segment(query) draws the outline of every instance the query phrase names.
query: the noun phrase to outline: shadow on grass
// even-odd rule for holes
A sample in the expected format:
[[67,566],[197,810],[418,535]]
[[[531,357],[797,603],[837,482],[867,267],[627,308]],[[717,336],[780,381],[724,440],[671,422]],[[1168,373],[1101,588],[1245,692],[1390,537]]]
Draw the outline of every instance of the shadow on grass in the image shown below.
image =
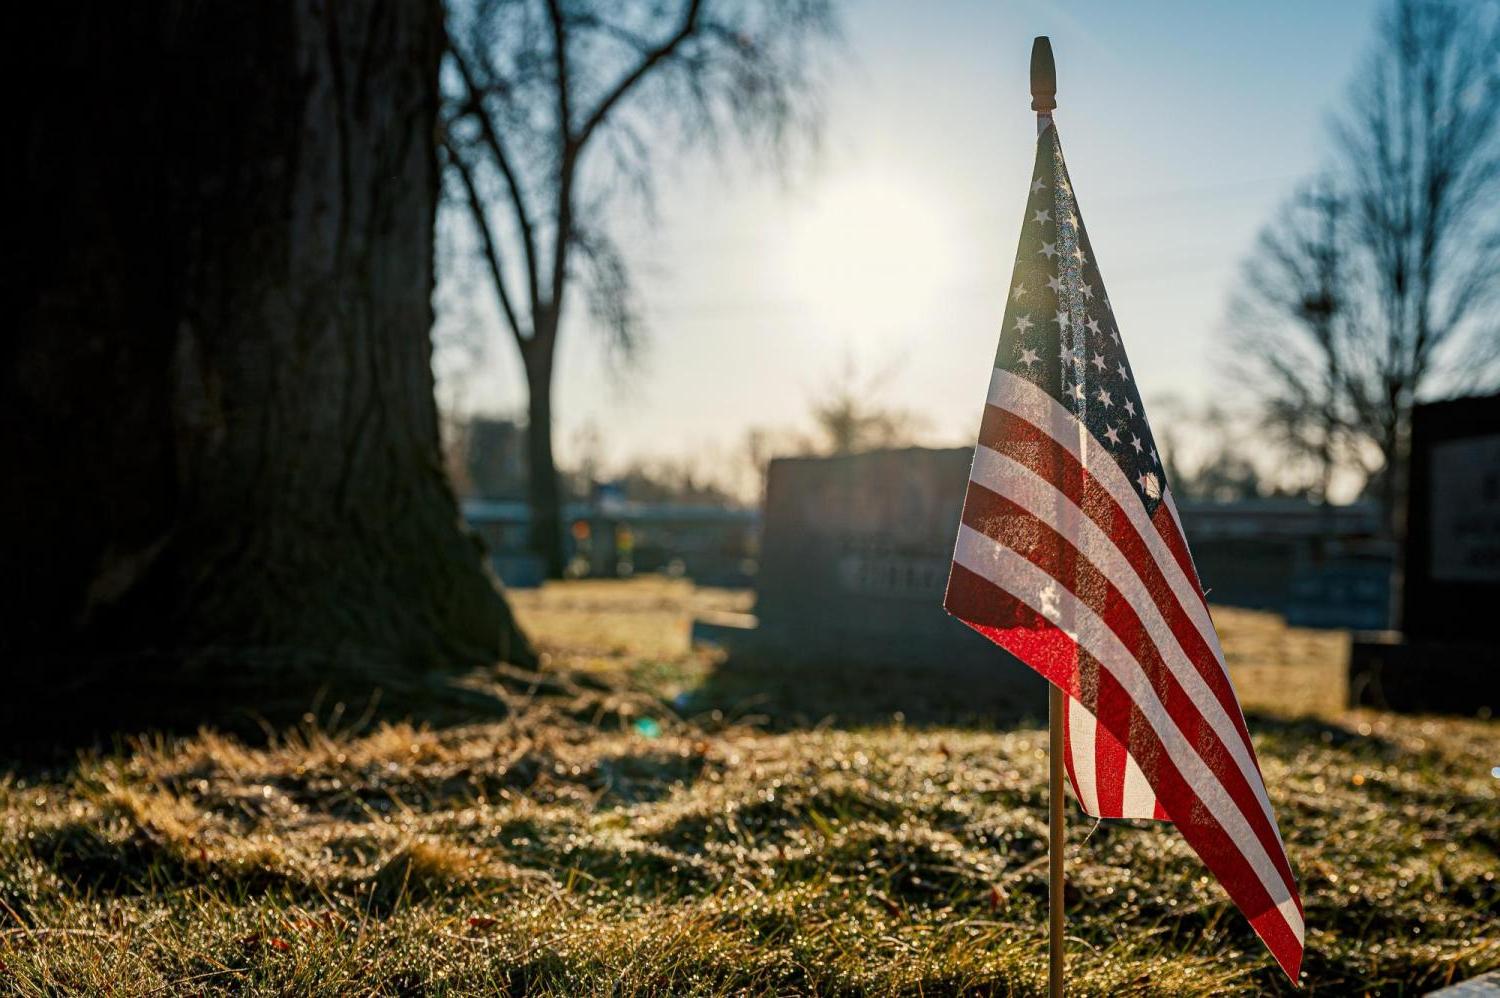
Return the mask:
[[437,729],[500,720],[538,699],[547,699],[576,715],[604,719],[624,704],[643,699],[604,677],[582,672],[523,669],[507,665],[462,671],[414,670],[364,661],[306,660],[286,659],[249,662],[238,659],[164,672],[129,666],[90,676],[86,682],[63,683],[44,675],[24,678],[13,683],[0,710],[0,762],[25,771],[69,762],[81,750],[118,748],[132,737],[144,734],[185,735],[206,727],[256,746],[280,733],[303,725],[356,734],[384,722],[405,721]]
[[1358,758],[1373,760],[1386,760],[1411,754],[1408,750],[1373,732],[1363,733],[1342,723],[1310,715],[1288,716],[1261,711],[1251,711],[1246,714],[1247,725],[1252,734],[1264,741],[1269,741],[1276,754],[1291,755],[1303,747],[1337,749]]
[[906,668],[878,667],[855,661],[798,661],[752,652],[734,651],[722,656],[700,685],[679,701],[678,708],[689,717],[717,711],[731,719],[753,719],[774,730],[822,727],[858,728],[891,723],[893,719],[915,726],[1003,728],[1046,723],[1047,706],[1046,682],[1014,661],[997,660],[992,671],[950,668],[938,664]]

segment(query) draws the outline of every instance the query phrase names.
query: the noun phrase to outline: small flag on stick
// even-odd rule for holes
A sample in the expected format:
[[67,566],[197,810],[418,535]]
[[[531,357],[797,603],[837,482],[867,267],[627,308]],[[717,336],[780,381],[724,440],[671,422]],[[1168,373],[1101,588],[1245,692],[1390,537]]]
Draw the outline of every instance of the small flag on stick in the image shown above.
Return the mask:
[[1305,927],[1301,903],[1247,728],[1233,689],[1137,386],[1085,227],[1051,116],[1051,93],[1038,93],[1039,131],[1019,246],[944,603],[948,611],[1041,674],[1063,694],[1064,760],[1075,796],[1087,814],[1100,818],[1153,818],[1173,821],[1293,980],[1298,979]]

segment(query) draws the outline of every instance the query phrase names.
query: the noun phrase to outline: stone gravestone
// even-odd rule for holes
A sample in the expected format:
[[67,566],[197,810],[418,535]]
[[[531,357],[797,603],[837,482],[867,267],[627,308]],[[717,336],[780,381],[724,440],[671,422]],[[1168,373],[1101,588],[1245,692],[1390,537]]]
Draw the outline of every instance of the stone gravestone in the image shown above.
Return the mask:
[[912,448],[825,458],[785,458],[772,461],[768,474],[761,560],[757,583],[755,648],[793,662],[889,670],[968,685],[1008,704],[986,703],[1028,713],[1045,712],[1045,685],[1038,675],[943,611],[942,603],[973,450]]
[[1500,394],[1419,405],[1413,412],[1406,545],[1402,589],[1402,632],[1399,640],[1356,640],[1351,659],[1351,691],[1354,702],[1397,709],[1491,713],[1500,708],[1500,635],[1494,609],[1500,605]]
[[1428,993],[1426,998],[1500,998],[1500,972],[1493,972]]

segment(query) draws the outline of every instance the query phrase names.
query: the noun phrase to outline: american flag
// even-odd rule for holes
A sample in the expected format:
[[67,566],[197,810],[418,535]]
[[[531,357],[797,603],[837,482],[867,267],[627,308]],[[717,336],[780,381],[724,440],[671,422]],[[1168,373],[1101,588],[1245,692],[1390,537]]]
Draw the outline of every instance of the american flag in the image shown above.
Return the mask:
[[1087,814],[1101,818],[1157,818],[1174,822],[1294,981],[1303,953],[1304,923],[1300,898],[1156,447],[1049,117],[1043,117],[1024,224],[944,603],[947,610],[1040,673],[1064,692],[1066,768],[1076,797]]

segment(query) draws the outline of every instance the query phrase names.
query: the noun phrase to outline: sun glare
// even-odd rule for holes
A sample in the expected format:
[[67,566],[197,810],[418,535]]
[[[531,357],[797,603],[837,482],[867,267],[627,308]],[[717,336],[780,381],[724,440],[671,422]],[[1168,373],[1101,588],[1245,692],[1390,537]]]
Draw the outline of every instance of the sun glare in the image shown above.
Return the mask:
[[787,262],[791,272],[787,277],[797,296],[831,332],[842,335],[887,334],[919,331],[952,274],[953,245],[937,198],[910,181],[872,173],[834,180],[810,206],[793,230]]

